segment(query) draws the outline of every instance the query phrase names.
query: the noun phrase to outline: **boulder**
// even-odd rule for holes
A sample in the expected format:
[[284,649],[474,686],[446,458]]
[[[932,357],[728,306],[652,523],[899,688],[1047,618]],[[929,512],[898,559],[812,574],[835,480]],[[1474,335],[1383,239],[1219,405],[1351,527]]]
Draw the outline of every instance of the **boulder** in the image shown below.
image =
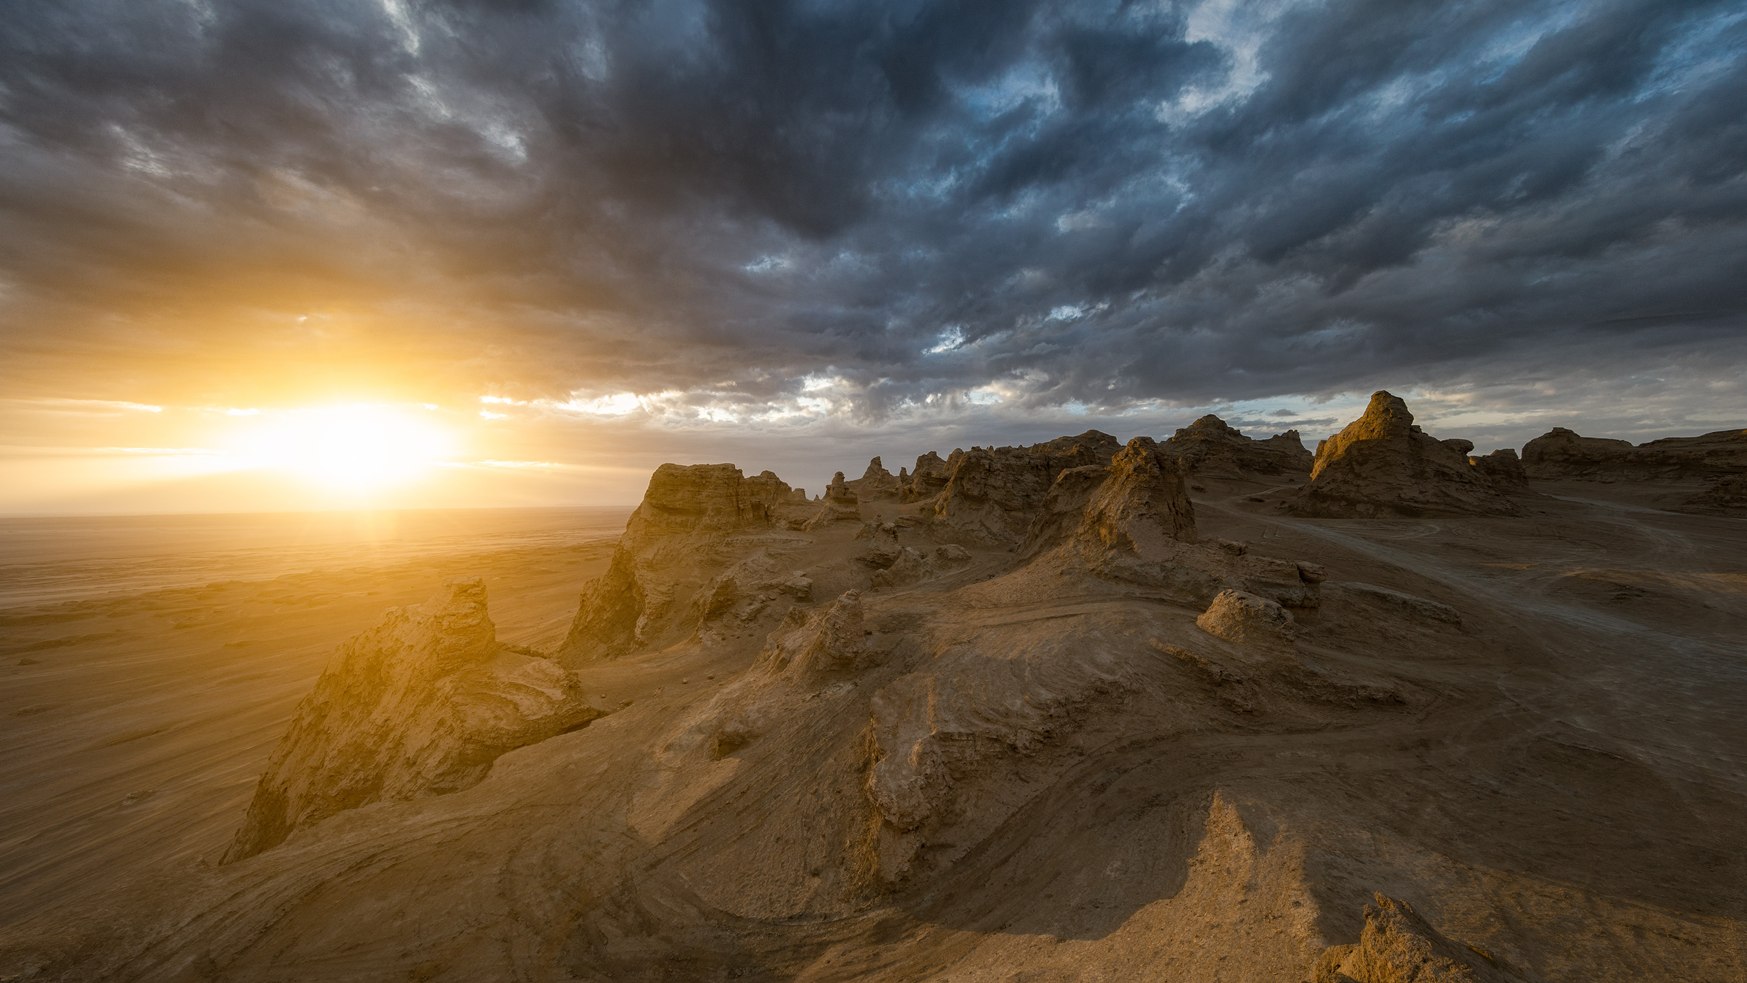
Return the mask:
[[500,754],[587,724],[602,713],[585,702],[576,678],[552,661],[500,647],[488,613],[482,580],[450,580],[443,591],[420,607],[390,609],[380,624],[345,642],[295,712],[290,727],[273,752],[242,825],[224,859],[233,863],[274,847],[293,832],[350,809],[384,800],[403,800],[463,790],[482,780]]
[[1484,473],[1469,464],[1467,458],[1449,445],[1419,431],[1403,399],[1381,390],[1373,395],[1363,416],[1320,445],[1309,483],[1286,507],[1297,515],[1336,517],[1416,516],[1428,513],[1511,515],[1520,513],[1520,507],[1502,493]]
[[1295,429],[1258,442],[1229,426],[1219,417],[1209,414],[1197,420],[1188,427],[1177,430],[1167,443],[1166,453],[1175,457],[1186,471],[1207,477],[1242,478],[1259,474],[1272,475],[1310,471],[1314,458],[1303,446]]
[[1204,613],[1197,617],[1196,623],[1203,631],[1229,641],[1241,643],[1272,643],[1286,640],[1294,626],[1293,618],[1281,605],[1269,599],[1239,590],[1227,589],[1217,595]]

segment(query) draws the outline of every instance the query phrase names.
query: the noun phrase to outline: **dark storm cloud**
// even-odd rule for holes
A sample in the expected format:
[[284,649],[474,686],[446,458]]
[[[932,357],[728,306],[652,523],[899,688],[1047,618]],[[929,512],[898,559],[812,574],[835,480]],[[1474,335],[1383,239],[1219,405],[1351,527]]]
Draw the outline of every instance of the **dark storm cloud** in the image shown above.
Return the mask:
[[366,0],[13,2],[0,20],[0,258],[13,361],[41,384],[66,351],[137,359],[132,380],[193,351],[288,352],[310,342],[308,311],[370,314],[345,344],[422,352],[434,385],[563,399],[570,391],[697,392],[720,405],[773,406],[826,379],[868,419],[983,388],[1019,410],[1329,392],[1384,376],[1412,380],[1585,354],[1626,340],[1747,363],[1747,17],[1729,3],[1336,2],[1296,5],[989,2],[866,2]]

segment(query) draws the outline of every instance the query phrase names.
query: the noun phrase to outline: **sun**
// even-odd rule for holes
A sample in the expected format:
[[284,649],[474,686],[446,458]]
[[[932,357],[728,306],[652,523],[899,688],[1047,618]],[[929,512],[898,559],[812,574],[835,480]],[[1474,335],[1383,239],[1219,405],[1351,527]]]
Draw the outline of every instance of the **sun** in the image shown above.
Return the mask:
[[286,470],[322,486],[339,490],[368,491],[404,483],[415,478],[450,453],[452,441],[443,427],[397,407],[365,404],[292,410],[267,423],[245,440],[247,454],[265,466]]

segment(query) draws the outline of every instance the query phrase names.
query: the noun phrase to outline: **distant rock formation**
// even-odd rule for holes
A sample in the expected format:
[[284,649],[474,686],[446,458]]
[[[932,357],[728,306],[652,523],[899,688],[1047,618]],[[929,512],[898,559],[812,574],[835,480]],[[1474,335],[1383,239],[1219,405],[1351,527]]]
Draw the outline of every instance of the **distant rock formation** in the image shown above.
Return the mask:
[[1735,475],[1721,480],[1686,501],[1678,510],[1682,511],[1709,514],[1739,514],[1747,511],[1747,475]]
[[1529,489],[1526,473],[1516,451],[1511,448],[1502,448],[1484,456],[1468,456],[1468,463],[1491,482],[1495,488],[1506,494],[1527,494]]
[[1430,512],[1502,515],[1517,514],[1522,510],[1479,469],[1470,465],[1465,453],[1473,444],[1461,440],[1462,451],[1419,431],[1403,399],[1383,390],[1374,393],[1363,416],[1319,445],[1309,483],[1287,507],[1297,515],[1333,517],[1369,517],[1392,514],[1414,516]]
[[949,475],[934,504],[933,514],[940,524],[974,541],[1017,547],[1023,540],[1058,476],[1071,468],[1109,464],[1121,447],[1115,438],[1097,431],[1088,431],[1076,437],[1066,437],[1027,447],[973,448],[969,451],[955,450],[948,460]]
[[1627,480],[1716,480],[1747,472],[1747,430],[1718,431],[1695,437],[1665,438],[1635,446],[1624,440],[1583,437],[1567,428],[1556,428],[1528,442],[1522,450],[1523,466],[1528,477],[1538,479]]
[[934,450],[917,457],[915,467],[901,487],[901,500],[906,503],[926,500],[935,497],[944,489],[950,477],[951,467]]
[[1365,906],[1365,926],[1359,944],[1331,946],[1314,966],[1312,983],[1534,983],[1537,979],[1476,947],[1451,940],[1432,927],[1408,903],[1376,893],[1374,904]]
[[584,700],[575,678],[552,661],[500,647],[487,612],[485,586],[477,580],[449,581],[444,591],[420,607],[390,609],[381,623],[345,643],[297,709],[290,727],[276,748],[224,862],[239,861],[280,844],[291,833],[344,811],[382,800],[403,800],[458,791],[479,783],[500,754],[584,725],[602,714]]
[[1315,459],[1303,446],[1297,431],[1293,430],[1262,440],[1254,440],[1228,425],[1216,415],[1208,414],[1186,428],[1178,429],[1168,442],[1167,453],[1174,455],[1187,470],[1206,477],[1241,478],[1257,474],[1273,475],[1310,471]]
[[[788,486],[769,470],[748,479],[732,464],[692,465],[665,464],[656,469],[642,503],[632,515],[606,573],[586,588],[560,656],[571,666],[594,659],[613,657],[649,641],[661,618],[674,608],[677,583],[685,580],[685,573],[671,570],[696,559],[692,554],[699,542],[739,531],[769,529],[784,506],[804,507]],[[840,473],[832,491],[842,487]]]
[[870,462],[861,478],[845,484],[859,499],[875,500],[890,499],[899,499],[901,492],[901,484],[898,478],[884,468],[880,457],[876,456]]

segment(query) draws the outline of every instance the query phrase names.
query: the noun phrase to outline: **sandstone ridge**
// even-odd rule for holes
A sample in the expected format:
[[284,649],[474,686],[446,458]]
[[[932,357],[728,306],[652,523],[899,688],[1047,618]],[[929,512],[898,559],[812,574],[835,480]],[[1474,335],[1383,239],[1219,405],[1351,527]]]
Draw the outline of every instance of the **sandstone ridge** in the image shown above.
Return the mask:
[[279,844],[290,834],[343,811],[384,800],[403,800],[460,791],[480,782],[500,754],[585,725],[603,713],[584,700],[575,678],[550,660],[500,646],[487,611],[485,587],[479,580],[458,580],[420,607],[391,609],[380,624],[345,643],[300,706],[259,782],[245,819],[224,859],[238,861]]
[[1663,438],[1635,446],[1626,440],[1583,437],[1567,428],[1556,428],[1528,442],[1522,449],[1523,467],[1528,477],[1539,479],[1569,479],[1611,481],[1695,480],[1714,481],[1747,473],[1747,430],[1722,430],[1694,437]]

